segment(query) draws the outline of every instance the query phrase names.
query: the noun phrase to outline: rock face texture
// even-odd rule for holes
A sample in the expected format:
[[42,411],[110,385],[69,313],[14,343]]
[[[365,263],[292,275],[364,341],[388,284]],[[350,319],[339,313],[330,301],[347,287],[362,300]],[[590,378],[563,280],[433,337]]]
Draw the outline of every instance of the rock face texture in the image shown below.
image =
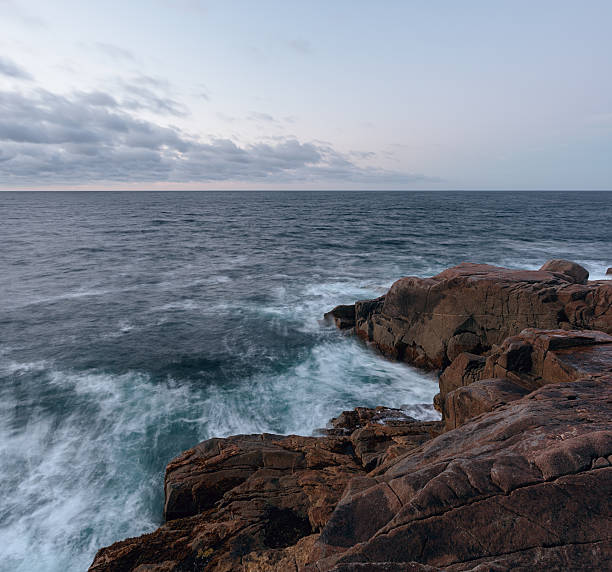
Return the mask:
[[507,403],[515,394],[519,397],[546,384],[565,381],[571,381],[597,373],[612,373],[612,337],[604,332],[526,329],[517,336],[510,337],[492,351],[487,358],[467,353],[460,354],[440,377],[440,393],[435,400],[436,407],[444,414],[447,429],[452,429],[479,413],[492,410],[495,404]]
[[383,298],[355,303],[355,328],[358,335],[377,346],[385,354],[420,367],[439,369],[446,367],[462,352],[481,353],[526,328],[557,329],[593,329],[612,333],[612,284],[603,281],[587,282],[588,272],[578,265],[567,261],[552,260],[537,271],[512,270],[486,265],[464,263],[430,278],[403,278],[395,282]]
[[[183,453],[168,465],[165,480],[165,524],[153,533],[119,542],[98,552],[90,570],[153,572],[205,570],[346,572],[353,571],[400,571],[605,570],[612,560],[612,334],[585,328],[588,323],[610,332],[610,290],[604,282],[588,282],[578,266],[566,261],[550,261],[538,272],[515,271],[471,265],[476,274],[469,276],[465,264],[430,279],[408,279],[382,298],[332,310],[331,316],[340,328],[373,327],[387,320],[402,321],[403,335],[417,335],[426,367],[434,364],[425,323],[444,339],[440,393],[434,402],[443,415],[443,422],[425,422],[412,419],[400,410],[382,407],[342,412],[319,437],[248,435],[208,440]],[[472,330],[457,331],[452,325],[466,312],[472,296],[482,305],[482,312],[471,317]],[[495,311],[504,312],[498,323],[509,334],[500,339],[495,329]],[[539,320],[542,327],[522,327],[526,320]],[[400,333],[400,326],[392,321],[393,335]],[[518,308],[526,311],[525,316],[511,315]],[[432,293],[421,288],[429,280]]]
[[342,413],[320,437],[281,436],[268,434],[235,436],[224,439],[210,439],[186,451],[167,466],[165,481],[165,524],[152,534],[120,542],[100,551],[90,570],[120,571],[211,570],[295,570],[302,567],[318,532],[325,526],[343,493],[360,489],[367,471],[418,446],[443,432],[443,423],[417,421],[400,410],[380,407],[375,409],[360,408]]
[[[375,562],[416,562],[450,570],[472,570],[476,562],[498,562],[501,570],[514,569],[513,558],[530,560],[530,552],[539,548],[556,549],[557,554],[548,554],[553,569],[598,570],[606,560],[601,554],[612,555],[612,507],[610,493],[612,485],[612,434],[610,423],[612,412],[612,375],[546,386],[444,434],[371,473],[372,487],[342,499],[313,548],[319,570],[331,570],[338,563]],[[379,517],[375,523],[367,515],[377,506]],[[576,567],[564,566],[570,558],[581,564]]]

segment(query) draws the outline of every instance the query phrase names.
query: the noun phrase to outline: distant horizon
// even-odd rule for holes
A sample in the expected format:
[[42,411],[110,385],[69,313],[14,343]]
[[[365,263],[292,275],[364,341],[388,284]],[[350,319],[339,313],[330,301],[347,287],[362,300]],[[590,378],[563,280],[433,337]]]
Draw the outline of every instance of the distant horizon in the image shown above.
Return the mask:
[[483,193],[611,193],[612,189],[0,189],[0,193],[133,193],[246,193],[255,192],[278,193],[329,193],[333,192],[344,193],[472,193],[476,192]]
[[76,1],[0,0],[0,190],[317,190],[580,190],[612,190],[612,34],[612,1],[594,0],[579,4],[568,0],[515,1],[496,4],[482,0],[429,2],[392,0],[378,4],[360,0],[298,2],[193,0]]

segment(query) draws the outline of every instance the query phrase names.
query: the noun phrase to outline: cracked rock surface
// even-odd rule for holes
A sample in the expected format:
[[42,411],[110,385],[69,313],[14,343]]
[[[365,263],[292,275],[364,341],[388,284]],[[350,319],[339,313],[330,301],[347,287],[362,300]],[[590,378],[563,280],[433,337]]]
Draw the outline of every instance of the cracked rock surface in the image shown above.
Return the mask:
[[[587,281],[588,272],[577,264],[559,260],[547,263],[538,271],[514,270],[481,264],[463,263],[430,278],[407,277],[396,281],[384,297],[355,303],[354,329],[359,336],[375,345],[382,353],[420,367],[435,369],[445,368],[462,352],[483,353],[526,328],[555,329],[591,329],[612,333],[612,283],[608,281]],[[341,306],[343,328],[348,327],[347,306]],[[335,316],[336,308],[328,314]]]

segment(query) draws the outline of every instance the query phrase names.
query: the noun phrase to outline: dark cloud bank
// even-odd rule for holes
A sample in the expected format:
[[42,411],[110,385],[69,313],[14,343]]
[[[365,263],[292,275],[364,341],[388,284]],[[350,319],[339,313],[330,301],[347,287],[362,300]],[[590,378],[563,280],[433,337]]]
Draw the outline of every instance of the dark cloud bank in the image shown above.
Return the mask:
[[434,180],[425,177],[360,166],[328,145],[316,143],[303,143],[291,138],[240,146],[228,139],[216,139],[205,142],[175,127],[166,127],[134,117],[133,110],[142,109],[173,116],[185,113],[174,103],[157,98],[143,85],[139,89],[123,90],[127,98],[119,103],[115,97],[103,92],[79,92],[66,96],[40,89],[26,92],[0,92],[0,184],[6,188],[13,186],[89,185],[102,182],[127,183],[165,182],[170,183],[208,183],[218,181],[234,181],[258,183],[308,182],[351,183],[355,185],[400,185]]

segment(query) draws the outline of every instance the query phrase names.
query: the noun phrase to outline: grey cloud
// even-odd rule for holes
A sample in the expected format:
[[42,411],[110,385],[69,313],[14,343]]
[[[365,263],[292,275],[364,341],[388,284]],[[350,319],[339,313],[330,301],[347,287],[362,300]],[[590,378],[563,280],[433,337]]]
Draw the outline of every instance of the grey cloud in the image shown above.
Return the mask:
[[93,45],[96,49],[112,59],[116,61],[119,60],[123,60],[132,62],[136,61],[134,54],[128,50],[112,44],[101,42],[95,42]]
[[110,107],[118,107],[118,103],[113,97],[106,93],[98,91],[93,92],[83,92],[76,94],[76,97],[81,100],[84,104],[88,104],[93,106]]
[[198,98],[204,99],[206,101],[210,101],[210,91],[206,85],[202,83],[197,83],[194,89],[193,95]]
[[170,87],[165,81],[148,76],[139,76],[129,81],[119,81],[119,88],[123,95],[122,104],[124,108],[132,110],[145,109],[161,114],[171,115],[181,117],[188,115],[189,111],[183,104],[168,94]]
[[371,159],[375,157],[376,153],[369,151],[355,151],[353,150],[348,153],[352,156],[361,159]]
[[152,91],[145,88],[139,88],[135,86],[128,87],[129,95],[123,101],[124,107],[131,110],[146,109],[150,110],[156,113],[178,116],[182,116],[189,115],[186,107],[176,100],[169,97],[162,97],[157,95]]
[[228,123],[232,123],[236,121],[237,119],[236,117],[225,114],[221,112],[216,112],[216,116],[223,121]]
[[11,60],[7,58],[0,56],[0,74],[5,76],[10,77],[17,79],[28,80],[33,80],[32,76],[26,71]]
[[248,117],[249,120],[257,121],[261,122],[276,123],[277,121],[273,116],[267,113],[251,112]]
[[360,167],[330,145],[311,142],[302,143],[292,136],[243,146],[229,139],[215,139],[205,142],[174,127],[166,127],[136,118],[114,98],[102,92],[84,93],[78,92],[66,97],[42,89],[27,93],[0,92],[0,184],[4,186],[27,184],[31,185],[86,184],[107,182],[138,183],[164,181],[168,183],[230,181],[266,182],[337,181],[365,184],[405,183],[430,180],[425,177]]
[[140,74],[133,79],[131,83],[136,83],[139,85],[145,84],[152,88],[160,89],[165,90],[169,90],[171,86],[169,82],[165,79],[151,76],[143,74]]

